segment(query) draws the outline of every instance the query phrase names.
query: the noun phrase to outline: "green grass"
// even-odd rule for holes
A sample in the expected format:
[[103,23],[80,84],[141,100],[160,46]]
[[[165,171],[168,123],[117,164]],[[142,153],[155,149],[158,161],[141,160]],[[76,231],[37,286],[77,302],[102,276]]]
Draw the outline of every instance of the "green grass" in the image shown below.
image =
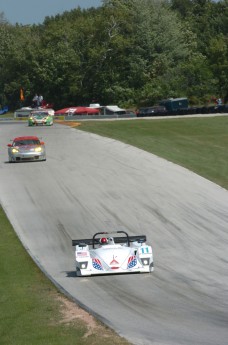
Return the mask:
[[[106,327],[98,323],[97,324],[100,328],[94,330],[91,335],[84,337],[88,330],[87,326],[80,318],[76,318],[71,322],[63,322],[64,318],[61,309],[62,304],[59,300],[59,297],[66,299],[44,275],[32,260],[22,246],[6,217],[1,207],[0,210],[0,227],[1,231],[0,252],[0,303],[1,307],[0,318],[0,345],[78,345],[126,345],[129,343],[123,339]],[[67,312],[73,312],[65,310]]]
[[143,120],[101,121],[81,122],[81,126],[77,127],[77,129],[95,133],[104,136],[116,139],[155,154],[168,160],[178,164],[210,180],[227,189],[228,189],[228,117],[222,116],[220,117],[212,117],[190,118]]
[[8,118],[13,118],[14,116],[14,112],[8,112],[5,114],[0,115],[0,119],[3,118],[1,119]]

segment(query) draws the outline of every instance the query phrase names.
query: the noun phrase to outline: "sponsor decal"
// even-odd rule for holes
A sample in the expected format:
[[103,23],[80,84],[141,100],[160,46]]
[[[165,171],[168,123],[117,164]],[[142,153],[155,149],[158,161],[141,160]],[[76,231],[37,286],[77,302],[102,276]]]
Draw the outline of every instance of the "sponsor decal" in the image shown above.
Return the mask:
[[[113,259],[110,263],[109,266],[110,264],[111,269],[119,269],[119,263],[114,257],[114,256],[113,254]],[[116,266],[117,264],[118,266]]]
[[128,263],[127,268],[129,268],[129,269],[134,267],[134,265],[135,267],[137,263],[137,259],[135,255],[131,256],[130,256],[128,260]]
[[99,270],[103,270],[102,264],[101,263],[99,259],[95,258],[92,259],[92,264],[95,269]]
[[115,265],[120,263],[114,258],[114,256],[113,254],[113,259],[110,263],[110,265]]
[[88,256],[88,252],[84,251],[78,251],[77,254],[77,256]]

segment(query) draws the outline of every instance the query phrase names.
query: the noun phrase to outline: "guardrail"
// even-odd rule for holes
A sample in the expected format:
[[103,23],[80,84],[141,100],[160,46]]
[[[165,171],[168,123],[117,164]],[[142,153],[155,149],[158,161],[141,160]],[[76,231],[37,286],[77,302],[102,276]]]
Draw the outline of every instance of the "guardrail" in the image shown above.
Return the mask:
[[136,114],[131,113],[127,114],[129,113],[125,114],[121,114],[103,115],[78,115],[64,116],[64,118],[66,121],[69,120],[77,120],[100,119],[111,119],[128,118],[136,118]]

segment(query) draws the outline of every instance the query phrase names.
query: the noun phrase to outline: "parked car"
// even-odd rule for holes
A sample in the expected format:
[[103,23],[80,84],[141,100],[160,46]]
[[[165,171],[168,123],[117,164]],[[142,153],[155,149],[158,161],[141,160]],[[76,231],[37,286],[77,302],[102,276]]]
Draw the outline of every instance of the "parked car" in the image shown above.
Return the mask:
[[154,106],[152,107],[148,107],[140,108],[137,114],[137,117],[157,116],[163,116],[167,115],[167,111],[166,107],[162,106]]

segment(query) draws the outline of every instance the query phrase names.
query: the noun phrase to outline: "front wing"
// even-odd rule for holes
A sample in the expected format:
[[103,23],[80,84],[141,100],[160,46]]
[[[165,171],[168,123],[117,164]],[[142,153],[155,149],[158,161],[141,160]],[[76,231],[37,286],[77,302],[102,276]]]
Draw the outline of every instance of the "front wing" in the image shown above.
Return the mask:
[[8,150],[9,162],[14,162],[31,161],[46,161],[46,154],[45,150],[44,150],[40,152],[31,152],[27,151],[23,152],[12,153],[11,150]]
[[53,124],[53,119],[51,118],[47,118],[45,121],[41,119],[29,119],[28,124],[28,126],[52,126]]
[[90,250],[88,246],[80,247],[82,246],[76,246],[75,256],[76,258],[76,275],[79,276],[104,275],[109,274],[134,273],[149,273],[154,270],[153,261],[153,255],[151,246],[144,245],[136,249],[133,248],[131,253],[126,260],[125,264],[121,265],[121,267],[110,266],[105,263],[102,258],[97,255],[95,250]]

